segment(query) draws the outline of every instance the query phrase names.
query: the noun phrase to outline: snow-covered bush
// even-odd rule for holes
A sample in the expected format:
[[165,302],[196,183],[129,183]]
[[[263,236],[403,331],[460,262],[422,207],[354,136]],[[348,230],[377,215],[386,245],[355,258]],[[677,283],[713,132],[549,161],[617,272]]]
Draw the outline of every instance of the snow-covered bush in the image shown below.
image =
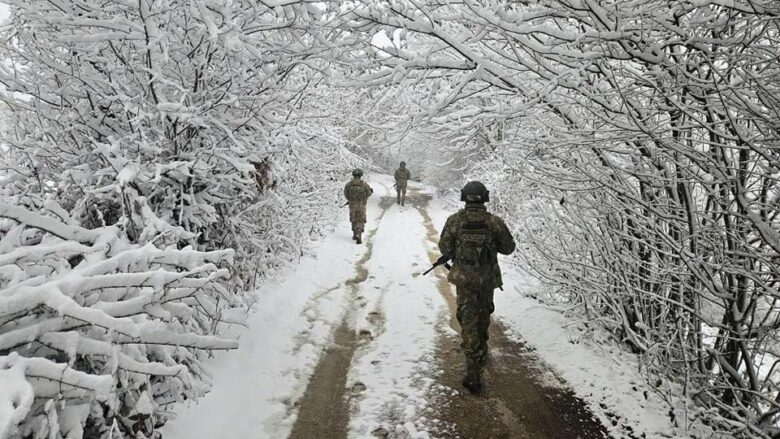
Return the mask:
[[133,242],[147,242],[155,237],[145,231],[150,221],[182,227],[191,233],[178,244],[203,249],[236,248],[237,274],[246,277],[251,270],[246,261],[259,249],[238,232],[253,228],[266,212],[255,203],[277,203],[276,191],[290,190],[302,176],[294,167],[313,166],[318,159],[335,156],[336,144],[302,132],[299,102],[316,72],[317,58],[308,52],[318,10],[305,4],[271,8],[243,0],[221,2],[165,0],[135,2],[90,0],[65,7],[44,2],[11,1],[12,21],[3,33],[8,42],[0,51],[6,62],[0,69],[0,80],[7,88],[3,98],[11,110],[7,136],[9,173],[6,183],[15,185],[14,195],[26,197],[21,203],[37,209],[49,194],[67,211],[76,213],[83,225],[111,225],[117,222]]
[[165,420],[159,413],[166,405],[200,396],[208,389],[209,377],[202,365],[205,351],[236,348],[238,342],[214,336],[217,324],[227,318],[222,314],[239,300],[227,285],[233,252],[229,250],[202,252],[170,245],[131,243],[117,226],[86,229],[59,217],[63,210],[53,203],[45,214],[6,204],[0,204],[2,235],[0,242],[0,411],[0,437],[154,437],[155,429]]
[[247,306],[255,280],[300,254],[305,243],[335,207],[342,177],[357,159],[343,148],[339,130],[331,130],[321,112],[313,123],[307,119],[309,87],[321,70],[320,52],[314,49],[321,5],[294,2],[275,7],[248,0],[210,1],[171,0],[48,2],[11,0],[11,19],[0,31],[6,44],[0,47],[0,95],[5,106],[0,178],[4,218],[0,302],[0,396],[0,437],[80,437],[150,437],[165,419],[167,405],[203,394],[209,386],[200,359],[204,350],[235,348],[235,342],[213,338],[231,308]]

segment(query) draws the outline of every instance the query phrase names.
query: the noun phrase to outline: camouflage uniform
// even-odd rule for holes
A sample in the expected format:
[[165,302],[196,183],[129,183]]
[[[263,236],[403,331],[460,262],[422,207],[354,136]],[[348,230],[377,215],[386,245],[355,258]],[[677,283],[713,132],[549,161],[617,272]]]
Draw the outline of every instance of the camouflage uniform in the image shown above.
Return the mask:
[[[450,216],[447,220],[440,237],[439,248],[443,255],[454,255],[452,267],[448,275],[448,281],[456,286],[457,294],[457,319],[461,327],[462,348],[467,360],[468,374],[476,374],[477,381],[487,354],[488,331],[490,323],[490,315],[494,310],[493,295],[494,289],[502,286],[501,270],[497,262],[497,253],[510,254],[515,250],[515,242],[505,223],[497,216],[488,213],[484,204],[467,202],[465,208]],[[458,255],[457,249],[461,247],[463,240],[468,238],[469,234],[476,232],[487,238],[487,249],[478,256]]]
[[408,180],[412,178],[409,170],[402,166],[397,169],[394,174],[396,188],[397,194],[397,204],[404,205],[406,195],[407,185]]
[[358,177],[354,177],[351,181],[347,183],[344,189],[344,195],[349,204],[350,221],[352,225],[353,239],[359,239],[364,230],[364,227],[367,220],[366,215],[366,206],[367,200],[373,193],[372,188],[364,181]]

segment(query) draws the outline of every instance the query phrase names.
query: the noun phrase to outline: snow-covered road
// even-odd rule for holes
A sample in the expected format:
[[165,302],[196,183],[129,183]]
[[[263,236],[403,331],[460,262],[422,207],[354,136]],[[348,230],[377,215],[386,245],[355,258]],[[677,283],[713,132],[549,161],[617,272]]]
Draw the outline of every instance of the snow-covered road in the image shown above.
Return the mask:
[[[256,313],[251,316],[248,328],[237,330],[241,343],[238,351],[218,354],[213,363],[215,389],[195,406],[179,409],[179,417],[164,427],[165,439],[216,438],[342,438],[383,437],[402,438],[455,437],[558,438],[618,437],[666,435],[662,405],[632,395],[639,385],[623,365],[607,364],[583,346],[572,345],[557,312],[534,308],[534,302],[515,293],[513,283],[528,284],[519,274],[509,269],[507,284],[513,294],[497,295],[497,319],[491,331],[492,359],[486,371],[486,396],[463,395],[458,383],[463,368],[453,307],[453,293],[441,272],[424,277],[420,275],[436,256],[435,241],[449,209],[421,188],[412,188],[406,207],[397,206],[388,176],[371,176],[375,194],[369,201],[367,230],[363,246],[352,243],[347,218],[338,221],[332,235],[317,244],[311,257],[305,257],[283,281],[266,283],[260,290]],[[583,363],[544,366],[544,360],[563,358],[570,363],[573,355]],[[540,344],[538,351],[522,339],[527,329]],[[526,317],[537,323],[533,328],[527,325]]]

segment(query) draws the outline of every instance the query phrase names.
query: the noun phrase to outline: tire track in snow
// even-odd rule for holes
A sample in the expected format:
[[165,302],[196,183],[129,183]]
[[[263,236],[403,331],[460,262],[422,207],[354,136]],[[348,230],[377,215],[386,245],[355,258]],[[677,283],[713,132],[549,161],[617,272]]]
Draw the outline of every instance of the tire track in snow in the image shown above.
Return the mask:
[[322,438],[335,439],[347,437],[349,417],[349,403],[345,395],[348,370],[354,354],[359,344],[359,339],[355,329],[355,314],[358,307],[365,304],[359,294],[361,284],[369,278],[368,270],[366,266],[373,253],[374,237],[381,226],[382,219],[394,202],[393,197],[383,197],[380,202],[381,212],[375,228],[368,232],[365,242],[367,248],[364,254],[355,264],[355,276],[342,284],[350,290],[350,307],[333,335],[333,344],[324,351],[318,364],[314,370],[303,396],[297,403],[298,415],[288,438],[295,439],[303,439]]
[[[483,438],[532,439],[608,438],[606,430],[587,408],[585,403],[579,398],[533,354],[532,349],[507,337],[505,325],[494,318],[490,328],[490,357],[483,374],[483,396],[472,396],[463,392],[460,382],[464,372],[465,362],[460,348],[459,327],[456,317],[456,299],[443,269],[436,273],[438,291],[448,305],[449,316],[442,316],[452,331],[441,330],[437,350],[441,373],[435,377],[439,384],[439,392],[430,397],[435,401],[432,405],[442,408],[438,417],[445,422],[446,427],[431,432],[434,438]],[[428,256],[432,264],[437,258],[436,247],[439,236],[426,209],[431,196],[412,189],[411,203],[422,214],[427,232],[426,240],[431,249]]]

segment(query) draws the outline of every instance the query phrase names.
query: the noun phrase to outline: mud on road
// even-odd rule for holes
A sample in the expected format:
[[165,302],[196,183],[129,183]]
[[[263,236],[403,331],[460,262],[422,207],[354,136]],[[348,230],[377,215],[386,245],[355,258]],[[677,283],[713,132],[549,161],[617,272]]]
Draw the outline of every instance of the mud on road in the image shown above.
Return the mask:
[[[440,373],[435,377],[440,385],[436,394],[430,396],[440,411],[429,415],[442,421],[430,435],[437,438],[490,439],[506,438],[511,439],[543,439],[608,438],[607,430],[591,413],[584,402],[570,391],[564,382],[550,371],[529,347],[508,337],[506,327],[494,318],[490,328],[490,356],[483,374],[484,393],[478,396],[468,395],[460,383],[465,371],[465,360],[460,347],[460,338],[450,331],[440,330],[437,351]],[[446,279],[446,271],[440,268],[437,273],[437,289],[448,305],[449,314],[441,317],[442,326],[447,325],[456,332],[461,332],[456,317],[456,301],[453,289]],[[412,190],[408,199],[423,217],[427,232],[426,240],[435,246],[439,238],[427,209],[431,196]],[[430,252],[429,257],[432,263],[437,259],[438,253]]]

